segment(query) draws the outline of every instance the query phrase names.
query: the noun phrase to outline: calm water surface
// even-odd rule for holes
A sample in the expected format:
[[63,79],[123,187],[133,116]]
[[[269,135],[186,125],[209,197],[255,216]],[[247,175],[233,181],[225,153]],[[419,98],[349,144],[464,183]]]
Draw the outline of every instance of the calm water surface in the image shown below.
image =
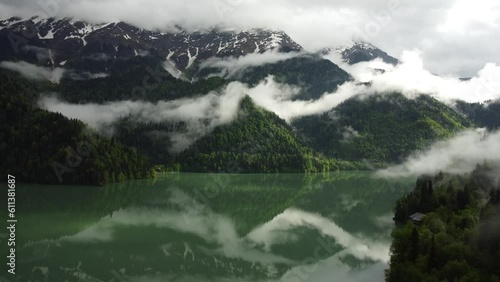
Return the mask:
[[[386,180],[374,178],[370,173],[352,172],[342,172],[318,175],[287,174],[273,175],[182,174],[165,176],[156,180],[134,181],[102,187],[92,187],[19,185],[17,189],[17,259],[16,276],[7,275],[4,266],[0,275],[10,281],[96,281],[111,282],[138,281],[142,282],[177,281],[383,281],[389,255],[392,210],[395,200],[413,187],[415,179]],[[6,248],[6,242],[2,241],[2,249]]]

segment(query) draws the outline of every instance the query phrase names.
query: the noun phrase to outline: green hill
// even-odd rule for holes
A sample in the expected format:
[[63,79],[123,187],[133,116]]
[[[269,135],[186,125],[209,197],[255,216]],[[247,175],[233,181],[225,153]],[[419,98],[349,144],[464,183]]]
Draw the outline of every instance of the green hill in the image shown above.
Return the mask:
[[363,165],[337,161],[322,157],[304,145],[296,136],[289,125],[274,114],[256,106],[250,98],[246,96],[241,103],[239,116],[235,121],[228,125],[217,127],[212,133],[201,138],[193,145],[177,157],[183,171],[200,172],[301,172],[319,172],[345,168],[350,169],[361,168]]
[[78,184],[99,185],[122,180],[138,178],[144,178],[152,176],[148,162],[133,149],[124,146],[88,130],[85,124],[76,120],[70,120],[58,113],[54,113],[40,109],[35,105],[38,97],[36,87],[25,81],[0,72],[0,109],[0,155],[4,156],[0,168],[1,173],[14,175],[19,182],[31,182],[49,184]]
[[354,161],[367,160],[376,165],[381,165],[387,163],[396,163],[408,156],[414,151],[426,147],[435,141],[450,137],[455,133],[473,125],[471,122],[447,106],[428,96],[423,95],[415,99],[409,99],[400,94],[387,94],[347,100],[331,111],[325,114],[305,117],[294,121],[293,125],[314,149],[330,157]]

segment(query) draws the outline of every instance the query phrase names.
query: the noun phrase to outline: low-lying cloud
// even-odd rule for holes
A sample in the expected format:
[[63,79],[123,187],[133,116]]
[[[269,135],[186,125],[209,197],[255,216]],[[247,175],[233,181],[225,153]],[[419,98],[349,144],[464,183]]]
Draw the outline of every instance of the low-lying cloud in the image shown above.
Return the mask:
[[[131,116],[142,122],[184,122],[187,126],[187,132],[169,134],[173,145],[170,152],[178,152],[184,150],[197,139],[211,132],[215,127],[232,122],[238,115],[238,106],[242,98],[247,94],[259,106],[276,114],[283,119],[290,123],[296,118],[328,112],[343,102],[351,98],[377,94],[399,92],[409,98],[415,98],[424,93],[452,106],[457,99],[469,102],[483,102],[500,98],[500,84],[495,83],[500,80],[500,67],[489,63],[475,78],[465,81],[456,78],[436,76],[425,70],[418,54],[414,52],[405,52],[402,58],[402,63],[396,66],[386,64],[379,60],[349,66],[345,64],[341,65],[352,74],[356,81],[349,81],[339,86],[336,92],[323,94],[319,99],[306,101],[293,99],[302,91],[299,87],[278,83],[270,75],[254,87],[238,82],[231,82],[224,89],[195,98],[183,99],[153,103],[140,101],[123,101],[104,104],[71,104],[60,101],[54,97],[44,97],[41,103],[47,110],[59,112],[71,118],[77,118],[96,128],[111,126],[121,118]],[[235,75],[246,67],[288,58],[298,54],[285,54],[265,53],[263,54],[253,54],[236,59],[214,59],[204,66],[220,67],[226,71],[226,75]],[[348,137],[356,132],[347,132]],[[328,57],[336,62],[338,58]]]
[[24,61],[14,62],[6,61],[2,61],[0,64],[0,68],[6,69],[12,71],[19,73],[22,76],[30,80],[40,81],[44,81],[48,80],[54,83],[60,83],[62,78],[68,78],[74,80],[86,80],[90,79],[107,77],[109,75],[105,73],[93,73],[86,71],[79,71],[68,69],[61,68],[57,67],[45,67],[32,64]]
[[425,69],[421,56],[420,51],[404,51],[401,57],[401,63],[395,66],[385,63],[379,59],[369,62],[363,62],[351,66],[343,62],[339,54],[331,54],[324,57],[339,65],[353,76],[358,82],[370,82],[372,90],[378,92],[400,92],[409,98],[413,98],[421,94],[427,94],[447,104],[453,104],[455,100],[462,100],[468,102],[478,102],[482,103],[489,100],[496,100],[500,98],[500,66],[492,63],[486,64],[475,76],[468,80],[464,80],[450,76],[446,77],[436,75]]
[[108,77],[110,75],[106,73],[93,73],[86,71],[82,71],[66,70],[64,77],[66,77],[72,80],[87,80],[91,79]]
[[197,98],[180,99],[171,101],[162,101],[155,103],[140,101],[128,101],[112,102],[105,104],[72,104],[61,101],[54,96],[44,97],[40,100],[40,105],[50,111],[59,112],[68,117],[81,120],[95,128],[108,128],[122,118],[130,116],[141,122],[185,122],[187,126],[187,131],[183,133],[174,133],[171,137],[173,143],[172,152],[178,152],[183,150],[193,143],[196,139],[212,131],[215,127],[229,123],[236,118],[238,106],[245,93],[246,87],[240,83],[233,83],[224,88],[221,93],[213,92]]
[[23,51],[30,54],[34,54],[39,62],[42,62],[48,59],[51,59],[52,57],[51,50],[49,49],[39,47],[30,45],[26,45],[21,48],[22,52]]
[[[293,98],[300,93],[300,88],[278,83],[270,76],[255,87],[246,90],[247,94],[254,99],[256,104],[274,113],[289,122],[298,117],[319,114],[326,112],[337,106],[344,101],[354,97],[362,97],[368,95],[399,92],[411,100],[423,94],[429,95],[446,104],[453,106],[457,100],[473,103],[477,102],[482,103],[487,101],[500,99],[500,66],[493,64],[487,64],[475,77],[465,80],[454,77],[444,77],[433,74],[424,68],[419,51],[405,51],[401,57],[401,63],[395,67],[378,59],[370,62],[363,62],[351,66],[343,62],[337,53],[326,57],[346,70],[355,78],[354,82],[347,82],[342,85],[333,93],[324,93],[319,99],[306,101],[294,100]],[[236,59],[214,59],[201,65],[205,67],[216,67],[222,69],[222,76],[236,76],[246,67],[289,59],[284,55],[278,55],[270,52],[262,54],[252,54]]]
[[187,126],[187,131],[183,133],[171,133],[171,139],[173,143],[172,152],[178,152],[184,150],[197,139],[211,132],[215,127],[232,122],[238,115],[238,107],[242,99],[246,96],[250,96],[258,106],[275,113],[283,119],[289,122],[298,117],[326,112],[347,99],[362,93],[367,87],[353,83],[347,83],[339,87],[337,92],[324,94],[320,99],[313,101],[294,101],[293,97],[300,93],[300,88],[278,83],[270,76],[256,86],[252,88],[245,84],[238,82],[232,82],[218,92],[212,92],[196,98],[188,98],[169,101],[160,101],[156,103],[141,101],[127,101],[111,102],[104,104],[73,104],[62,101],[54,96],[43,97],[40,101],[41,106],[50,111],[59,112],[68,117],[78,119],[95,128],[102,129],[108,128],[124,117],[130,116],[141,122],[184,122]]
[[300,93],[301,88],[278,83],[270,76],[255,87],[248,90],[248,95],[254,100],[256,104],[266,109],[275,113],[281,118],[289,122],[296,118],[306,116],[324,113],[339,105],[344,101],[348,99],[359,95],[366,94],[369,89],[365,86],[351,82],[347,82],[340,86],[336,92],[330,93],[326,93],[316,100],[310,100],[306,101],[300,100],[293,100],[293,97]]
[[484,130],[470,130],[461,133],[449,140],[438,142],[431,147],[430,149],[416,153],[402,164],[379,171],[378,175],[385,177],[390,177],[409,176],[426,174],[433,175],[442,172],[461,174],[469,172],[475,168],[477,164],[481,164],[488,162],[500,164],[500,131],[493,132],[489,133]]
[[275,50],[271,50],[263,53],[254,53],[243,56],[237,57],[238,58],[232,57],[220,58],[216,57],[210,58],[202,62],[200,66],[201,69],[206,68],[213,68],[221,70],[220,76],[225,77],[236,77],[239,73],[246,68],[250,67],[263,66],[261,65],[271,64],[290,59],[298,56],[301,54],[296,52],[282,53]]
[[44,80],[48,80],[54,83],[59,83],[65,71],[63,68],[55,68],[43,67],[31,64],[24,61],[16,62],[4,61],[0,63],[0,68],[10,70],[18,73],[27,78],[27,79],[40,81]]

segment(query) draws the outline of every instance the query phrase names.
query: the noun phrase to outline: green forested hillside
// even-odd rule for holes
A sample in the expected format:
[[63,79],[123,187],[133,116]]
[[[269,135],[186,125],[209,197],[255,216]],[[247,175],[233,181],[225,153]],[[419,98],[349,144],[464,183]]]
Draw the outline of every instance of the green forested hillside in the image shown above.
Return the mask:
[[[290,126],[273,114],[255,107],[249,97],[245,100],[240,111],[240,118],[228,125],[219,127],[198,141],[195,146],[176,157],[168,152],[172,145],[170,134],[186,132],[185,124],[166,121],[159,123],[136,122],[132,117],[123,118],[116,126],[115,136],[122,143],[135,147],[148,156],[153,163],[170,166],[182,162],[181,171],[229,171],[235,163],[239,164],[243,158],[243,165],[238,165],[241,172],[292,172],[326,170],[352,166],[338,164],[321,166],[324,158],[319,156],[316,152],[323,153],[327,158],[357,162],[367,160],[376,167],[399,162],[417,149],[421,149],[437,140],[450,137],[458,131],[469,127],[473,124],[445,105],[427,96],[423,96],[414,100],[408,99],[396,93],[386,96],[374,96],[362,100],[354,99],[348,100],[327,114],[302,118],[293,123],[301,139]],[[354,168],[364,167],[355,164]]]
[[[351,80],[351,76],[346,72],[335,64],[327,60],[321,58],[315,55],[305,55],[278,62],[271,64],[266,64],[259,66],[249,67],[241,71],[234,79],[254,86],[270,75],[274,76],[276,82],[302,87],[302,91],[294,98],[303,100],[316,99],[322,96],[325,92],[334,92],[339,85]],[[199,76],[203,77],[209,74],[221,72],[216,69],[206,68],[199,71]]]
[[[5,123],[5,132],[15,132],[20,139],[29,139],[21,146],[36,149],[45,146],[52,148],[50,155],[65,159],[64,151],[59,150],[60,146],[69,142],[75,146],[78,141],[89,139],[100,144],[102,151],[96,150],[94,158],[83,158],[82,166],[88,165],[88,171],[74,182],[81,182],[93,174],[92,184],[144,176],[144,172],[137,172],[131,167],[125,167],[115,164],[122,161],[121,150],[128,151],[118,143],[135,148],[153,164],[165,165],[170,169],[201,172],[213,171],[264,172],[313,172],[340,169],[352,169],[367,168],[366,163],[376,167],[399,162],[416,150],[424,148],[435,141],[450,137],[458,131],[474,125],[469,120],[445,105],[426,95],[412,100],[397,93],[348,100],[326,114],[304,117],[294,121],[291,126],[273,114],[255,106],[248,96],[242,103],[238,118],[230,124],[218,127],[212,132],[196,141],[194,145],[181,154],[173,154],[171,136],[186,132],[186,124],[167,120],[157,123],[139,121],[132,117],[122,117],[114,127],[114,138],[110,140],[99,137],[95,134],[85,135],[80,132],[86,127],[78,121],[69,121],[60,115],[46,112],[32,106],[33,97],[17,106],[4,105],[24,119],[16,123]],[[217,76],[192,82],[176,79],[152,61],[141,59],[137,62],[114,67],[109,77],[87,80],[62,79],[61,84],[39,83],[37,91],[48,90],[58,92],[61,98],[72,103],[103,103],[108,101],[135,100],[159,101],[202,95],[225,86],[230,81]],[[274,75],[277,81],[303,87],[298,99],[312,99],[334,90],[342,83],[351,79],[349,75],[333,63],[308,54],[273,64],[247,68],[237,79],[253,85],[270,75]],[[42,162],[19,163],[19,168],[27,166],[31,169],[40,167]],[[43,146],[33,145],[31,137],[35,132],[37,142],[45,142]],[[133,150],[130,156],[122,159],[132,159],[143,163]],[[34,173],[36,181],[43,179],[41,173]],[[27,124],[42,124],[29,130]],[[60,135],[74,136],[62,141]],[[5,83],[5,93],[12,92]],[[48,125],[45,120],[56,120]]]
[[136,178],[143,178],[153,176],[148,162],[133,149],[124,146],[90,131],[86,127],[82,122],[75,120],[70,120],[58,113],[53,113],[40,109],[36,105],[37,93],[33,86],[27,82],[12,76],[0,72],[0,106],[2,110],[0,114],[0,154],[3,158],[0,169],[4,173],[8,173],[15,176],[21,182],[80,184],[101,185],[106,183]]
[[360,160],[365,159],[374,164],[380,164],[400,161],[417,149],[421,149],[435,141],[452,136],[456,132],[472,125],[472,123],[447,106],[428,96],[423,95],[413,100],[406,98],[400,94],[388,94],[377,96],[372,96],[347,100],[328,113],[321,115],[306,117],[296,120],[293,124],[304,137],[312,147],[330,157],[349,160]]
[[48,89],[60,93],[60,98],[73,103],[102,103],[110,101],[133,100],[142,100],[154,102],[161,100],[171,100],[205,94],[221,87],[228,82],[220,77],[214,77],[192,83],[174,78],[158,64],[143,64],[141,65],[134,65],[121,72],[115,72],[107,77],[88,80],[81,80],[63,79],[59,85],[54,85]]
[[201,138],[192,146],[180,154],[174,154],[169,151],[173,144],[171,140],[172,135],[186,132],[186,124],[182,122],[174,123],[167,121],[160,123],[150,123],[138,122],[132,117],[124,117],[115,125],[115,138],[124,144],[135,147],[149,158],[153,163],[165,165],[169,169],[194,172],[306,172],[328,171],[339,169],[360,169],[365,165],[347,162],[335,161],[322,157],[313,150],[308,148],[304,144],[295,134],[287,123],[274,114],[256,106],[250,98],[246,97],[241,103],[238,119],[227,125],[218,127],[212,132]]
[[[401,226],[396,228],[392,234],[390,269],[386,273],[386,281],[393,282],[406,281],[410,282],[431,281],[486,281],[500,281],[500,270],[497,265],[500,260],[500,187],[498,183],[498,167],[486,164],[477,168],[469,175],[457,176],[440,174],[434,177],[424,177],[420,178],[414,191],[398,201],[395,211],[395,219]],[[409,216],[417,212],[426,214],[421,224],[415,224],[410,221]]]
[[326,159],[315,153],[300,142],[293,133],[291,127],[273,113],[269,112],[257,107],[250,98],[246,97],[241,103],[239,115],[237,120],[228,125],[218,127],[210,134],[203,137],[187,150],[176,157],[183,171],[202,172],[316,172],[340,169],[351,169],[362,168],[364,165]]

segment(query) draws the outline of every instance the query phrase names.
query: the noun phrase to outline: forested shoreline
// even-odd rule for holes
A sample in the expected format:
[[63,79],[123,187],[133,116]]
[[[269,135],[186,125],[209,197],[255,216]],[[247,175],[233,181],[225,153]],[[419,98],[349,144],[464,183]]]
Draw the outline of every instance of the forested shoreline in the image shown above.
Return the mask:
[[[499,168],[492,164],[485,163],[479,166],[471,173],[464,175],[451,175],[441,173],[435,176],[424,176],[419,179],[414,190],[409,194],[399,200],[396,205],[394,219],[398,225],[391,234],[393,239],[391,250],[390,268],[386,272],[386,281],[416,281],[500,281],[500,270],[497,265],[500,260],[500,186],[497,172]],[[410,220],[410,216],[418,213],[425,215],[422,220]]]

